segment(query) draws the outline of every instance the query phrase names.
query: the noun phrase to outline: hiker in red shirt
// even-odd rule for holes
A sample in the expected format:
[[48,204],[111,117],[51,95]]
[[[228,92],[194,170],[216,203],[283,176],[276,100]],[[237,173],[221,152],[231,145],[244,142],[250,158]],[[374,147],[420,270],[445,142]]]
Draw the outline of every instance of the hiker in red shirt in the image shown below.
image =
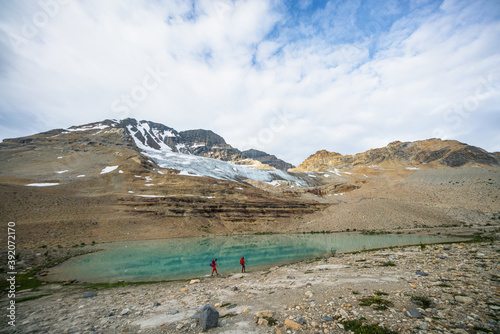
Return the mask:
[[242,274],[244,272],[246,272],[245,269],[245,261],[244,257],[241,257],[240,259],[240,263],[242,267],[242,272],[241,270]]
[[214,260],[213,259],[210,265],[213,267],[211,268],[213,268],[211,276],[213,276],[213,275],[215,271],[216,275],[218,275],[217,268],[218,267],[217,263],[217,259]]

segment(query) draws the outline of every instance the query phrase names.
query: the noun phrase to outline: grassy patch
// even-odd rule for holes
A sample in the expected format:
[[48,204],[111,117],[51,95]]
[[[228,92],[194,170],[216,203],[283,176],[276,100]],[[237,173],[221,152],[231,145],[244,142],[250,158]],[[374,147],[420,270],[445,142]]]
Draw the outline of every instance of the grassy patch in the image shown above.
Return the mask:
[[357,334],[397,334],[397,332],[391,331],[384,328],[378,325],[379,324],[366,325],[360,320],[348,320],[350,321],[346,321],[342,322],[342,324],[346,330],[351,331]]
[[488,329],[478,326],[474,326],[473,329],[473,330],[477,332],[482,332],[488,333],[492,332]]
[[237,306],[236,304],[229,303],[225,303],[220,306],[222,307],[233,307],[233,308]]
[[431,307],[432,303],[431,299],[425,296],[412,296],[411,299],[414,303],[420,306],[424,309]]
[[[36,274],[41,268],[37,267],[25,273],[21,273],[15,276],[16,278],[16,291],[26,290],[28,289],[33,290],[39,287],[45,283],[36,278]],[[7,293],[10,288],[10,283],[6,280],[2,280],[4,281],[0,281],[0,288],[2,293]]]
[[384,299],[379,296],[372,296],[370,297],[361,298],[360,301],[360,306],[373,306],[374,309],[380,310],[384,310],[388,308],[391,304],[390,301]]
[[264,317],[262,318],[268,321],[268,326],[272,327],[273,326],[277,325],[278,323],[279,322],[275,319],[271,317]]
[[389,294],[381,291],[376,290],[378,291],[375,291],[375,295],[378,296],[388,295]]
[[237,314],[233,313],[229,313],[224,315],[223,315],[219,317],[220,319],[225,318],[227,318],[237,316]]
[[361,234],[366,235],[382,235],[389,234],[392,232],[381,230],[365,230],[361,231]]
[[27,301],[39,299],[43,297],[51,295],[52,294],[42,294],[40,295],[32,296],[16,299],[16,303],[19,303]]
[[393,262],[391,261],[387,261],[383,263],[379,266],[386,267],[392,267],[397,265]]

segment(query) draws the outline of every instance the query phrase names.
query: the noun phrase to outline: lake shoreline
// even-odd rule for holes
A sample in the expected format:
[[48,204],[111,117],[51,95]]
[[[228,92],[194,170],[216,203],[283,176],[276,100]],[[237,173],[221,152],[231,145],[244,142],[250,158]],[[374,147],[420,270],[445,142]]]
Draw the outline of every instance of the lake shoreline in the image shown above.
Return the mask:
[[[44,295],[38,299],[18,303],[19,330],[26,331],[34,330],[71,333],[75,330],[112,333],[129,332],[148,334],[163,333],[199,333],[200,329],[191,317],[202,305],[209,304],[217,309],[221,317],[217,328],[211,329],[209,333],[276,333],[280,332],[305,333],[321,331],[325,333],[346,333],[341,327],[345,320],[355,321],[364,318],[367,324],[381,325],[389,330],[405,333],[419,328],[430,333],[470,333],[475,328],[483,328],[489,331],[497,330],[500,316],[500,294],[494,290],[498,286],[499,272],[500,244],[496,232],[489,242],[469,243],[456,243],[449,245],[408,246],[341,254],[318,260],[314,259],[263,270],[252,270],[250,265],[248,273],[225,274],[215,277],[146,284],[118,286],[113,288],[79,284],[44,284],[36,291],[19,292],[20,297]],[[377,304],[362,306],[362,301],[377,296],[388,303],[386,309],[377,309]],[[413,318],[407,315],[409,309],[416,309],[421,317]],[[270,311],[271,317],[257,317],[257,312]],[[424,308],[414,296],[429,302],[430,306]],[[301,325],[293,330],[294,323]],[[470,316],[458,316],[463,313]]]
[[272,267],[313,259],[329,257],[338,252],[343,253],[396,247],[405,245],[438,244],[467,241],[465,238],[411,234],[407,235],[386,234],[380,235],[348,234],[307,235],[300,234],[266,235],[180,239],[125,242],[102,245],[107,250],[71,259],[62,264],[44,271],[46,281],[76,281],[84,283],[100,283],[165,281],[204,277],[211,259],[218,258],[219,267],[227,272],[236,272],[240,270],[239,257],[244,255],[248,264],[255,268],[262,270]]

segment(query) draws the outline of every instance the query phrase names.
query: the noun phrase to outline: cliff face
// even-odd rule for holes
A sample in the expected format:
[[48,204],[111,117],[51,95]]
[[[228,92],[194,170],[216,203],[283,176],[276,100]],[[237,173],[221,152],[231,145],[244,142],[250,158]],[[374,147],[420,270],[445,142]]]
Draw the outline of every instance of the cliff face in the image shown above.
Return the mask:
[[247,158],[239,150],[226,143],[222,137],[210,130],[197,129],[199,130],[193,130],[183,131],[179,133],[179,140],[182,146],[183,147],[178,147],[179,153],[185,153],[217,159],[227,161],[235,161]]
[[393,142],[383,148],[373,149],[354,155],[342,155],[338,153],[321,150],[312,155],[296,168],[291,170],[296,172],[313,171],[321,171],[359,166],[369,166],[376,165],[380,167],[415,167],[423,165],[437,166],[456,167],[463,166],[467,164],[494,165],[498,165],[499,161],[497,155],[487,152],[480,148],[451,140],[431,139],[427,140],[412,142]]
[[263,164],[271,166],[277,169],[286,170],[290,169],[295,167],[295,166],[280,159],[273,155],[271,155],[265,152],[253,149],[250,149],[242,152],[244,154],[250,158],[259,161]]

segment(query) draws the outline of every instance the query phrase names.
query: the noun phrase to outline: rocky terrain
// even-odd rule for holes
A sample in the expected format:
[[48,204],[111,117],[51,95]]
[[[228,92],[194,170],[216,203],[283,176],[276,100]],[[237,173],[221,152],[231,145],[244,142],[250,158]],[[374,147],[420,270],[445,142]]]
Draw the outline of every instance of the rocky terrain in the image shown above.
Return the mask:
[[354,155],[343,155],[333,152],[329,152],[325,150],[319,151],[312,155],[292,171],[326,171],[330,169],[336,169],[358,167],[362,166],[366,167],[375,165],[379,167],[387,168],[402,167],[438,167],[442,166],[453,167],[460,167],[468,164],[489,165],[498,165],[499,161],[497,155],[493,153],[489,153],[482,149],[452,140],[431,139],[422,141],[406,142],[395,141],[382,148],[372,149],[368,151]]
[[[430,245],[400,247],[348,254],[337,254],[333,257],[312,260],[264,270],[245,273],[227,273],[220,267],[221,275],[184,281],[112,287],[92,285],[78,285],[44,284],[34,291],[26,290],[18,292],[16,327],[1,324],[3,333],[201,333],[200,317],[193,317],[203,305],[210,305],[218,312],[217,327],[208,329],[207,333],[346,333],[350,330],[359,333],[370,330],[374,333],[498,333],[500,314],[499,273],[500,245],[498,238],[498,222],[487,228],[474,228],[476,232],[486,233],[490,241],[470,244]],[[2,309],[7,306],[5,295],[1,300]]]
[[[498,155],[454,141],[429,140],[411,143],[393,142],[386,147],[351,156],[321,151],[309,158],[292,172],[284,171],[288,164],[261,151],[240,151],[226,143],[223,138],[208,130],[178,131],[157,123],[128,119],[121,121],[107,121],[51,131],[27,137],[6,140],[0,144],[0,219],[3,225],[15,221],[19,270],[35,285],[18,292],[18,326],[13,329],[3,324],[5,332],[102,333],[136,332],[147,333],[198,333],[201,329],[191,316],[205,304],[212,305],[221,315],[214,333],[344,333],[354,324],[376,324],[397,333],[456,333],[499,332],[498,258],[499,254],[498,231],[500,215],[500,174]],[[395,248],[356,254],[338,254],[334,257],[242,274],[227,273],[215,278],[201,278],[191,284],[183,281],[142,285],[127,285],[114,288],[83,284],[39,284],[35,277],[42,278],[43,268],[65,257],[98,250],[101,242],[236,234],[325,232],[466,234],[487,237],[488,243]],[[0,242],[7,245],[7,234],[1,234]],[[5,283],[7,268],[3,267],[1,275]],[[9,299],[3,294],[1,301],[5,306]]]

